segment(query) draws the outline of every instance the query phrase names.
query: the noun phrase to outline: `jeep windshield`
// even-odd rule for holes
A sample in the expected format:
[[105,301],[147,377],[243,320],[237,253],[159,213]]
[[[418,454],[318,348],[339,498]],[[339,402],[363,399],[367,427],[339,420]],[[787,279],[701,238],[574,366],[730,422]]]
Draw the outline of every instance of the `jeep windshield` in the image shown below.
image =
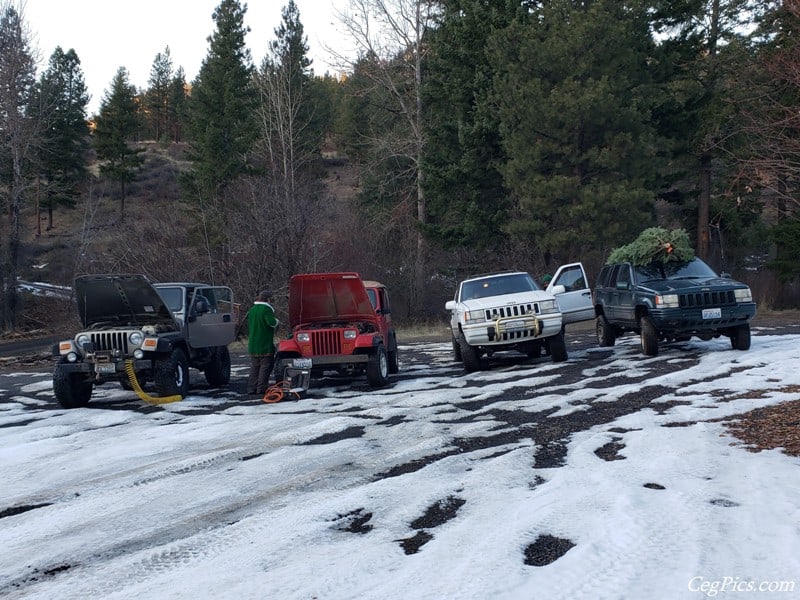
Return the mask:
[[655,262],[645,266],[639,266],[635,267],[637,282],[641,283],[645,281],[668,279],[705,279],[717,277],[717,274],[704,262],[700,258],[696,258],[689,262],[671,262],[667,263]]
[[461,291],[461,301],[490,297],[494,296],[528,292],[535,291],[540,289],[530,275],[526,273],[514,273],[506,275],[485,278],[466,281],[462,284]]

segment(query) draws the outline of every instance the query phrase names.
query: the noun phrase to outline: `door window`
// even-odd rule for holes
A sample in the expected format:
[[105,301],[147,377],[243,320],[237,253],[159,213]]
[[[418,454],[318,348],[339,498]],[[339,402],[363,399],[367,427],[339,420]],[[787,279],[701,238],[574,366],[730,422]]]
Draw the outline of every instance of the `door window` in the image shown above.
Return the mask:
[[615,288],[621,290],[626,290],[630,289],[630,270],[627,265],[628,264],[618,265],[617,271]]
[[572,292],[582,290],[588,288],[583,271],[577,264],[576,266],[567,268],[560,274],[557,283],[564,286],[567,292]]

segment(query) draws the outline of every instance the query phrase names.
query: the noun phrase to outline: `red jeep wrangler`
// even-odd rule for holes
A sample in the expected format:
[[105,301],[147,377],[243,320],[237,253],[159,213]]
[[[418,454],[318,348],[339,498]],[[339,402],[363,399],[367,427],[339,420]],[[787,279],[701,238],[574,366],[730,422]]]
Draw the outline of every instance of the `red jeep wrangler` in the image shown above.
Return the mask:
[[388,384],[388,375],[398,372],[398,352],[396,336],[392,325],[387,291],[384,285],[373,281],[363,281],[356,272],[303,274],[292,276],[289,283],[289,316],[291,333],[288,339],[279,342],[276,355],[276,378],[287,382],[305,376],[305,388],[309,378],[331,371],[348,376],[365,374],[370,387],[379,387]]

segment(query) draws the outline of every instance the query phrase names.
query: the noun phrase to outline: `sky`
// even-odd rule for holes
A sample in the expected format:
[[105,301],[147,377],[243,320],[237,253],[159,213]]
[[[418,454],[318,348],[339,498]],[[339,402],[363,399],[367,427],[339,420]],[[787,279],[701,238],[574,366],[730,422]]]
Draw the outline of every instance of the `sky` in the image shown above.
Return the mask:
[[[139,88],[146,88],[155,56],[169,46],[174,68],[182,66],[190,83],[195,78],[208,51],[207,39],[215,30],[212,14],[221,0],[138,0],[131,2],[116,0],[23,0],[23,13],[41,58],[40,72],[46,68],[48,59],[57,45],[66,50],[74,48],[79,58],[91,98],[88,111],[90,115],[97,112],[103,96],[120,66],[128,70],[131,83]],[[324,47],[336,47],[341,54],[348,55],[349,44],[339,32],[341,28],[333,9],[344,10],[346,1],[295,0],[306,35],[315,73],[336,72],[335,61]],[[245,39],[256,66],[261,63],[281,21],[281,12],[289,0],[249,0],[244,24],[251,30]]]
[[[235,392],[197,388],[182,401],[145,411],[136,397],[114,385],[98,387],[88,409],[62,410],[53,402],[50,372],[0,374],[0,596],[11,599],[294,599],[475,600],[779,599],[800,597],[800,460],[776,450],[749,452],[727,431],[721,419],[798,397],[800,337],[755,328],[749,352],[731,351],[729,340],[691,341],[663,348],[657,357],[643,357],[637,336],[620,337],[615,347],[571,350],[568,363],[538,362],[499,366],[467,375],[451,357],[450,344],[430,343],[401,347],[401,378],[383,389],[318,382],[306,398],[274,404],[238,401]],[[554,426],[561,417],[611,409],[624,397],[647,390],[653,403],[569,434],[563,464],[540,463],[553,449],[536,444],[537,434],[506,437],[509,413],[550,411],[536,428]],[[525,550],[538,539],[564,540],[559,558],[540,566],[524,564]],[[404,541],[429,536],[414,554],[405,552]],[[448,517],[424,520],[435,505]],[[603,459],[597,451],[611,447],[618,460]],[[237,366],[233,379],[244,379],[246,371]],[[459,439],[462,452],[446,453]],[[497,435],[494,447],[479,442]]]

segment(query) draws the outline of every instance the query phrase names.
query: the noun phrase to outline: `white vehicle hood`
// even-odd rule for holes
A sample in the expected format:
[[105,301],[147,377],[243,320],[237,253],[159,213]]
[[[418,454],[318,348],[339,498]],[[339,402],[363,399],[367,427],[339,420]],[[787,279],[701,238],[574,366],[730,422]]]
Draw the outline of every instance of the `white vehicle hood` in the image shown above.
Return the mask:
[[484,310],[500,306],[519,305],[556,299],[553,295],[544,291],[531,291],[500,296],[492,296],[484,298],[473,299],[462,301],[460,304],[468,310]]

